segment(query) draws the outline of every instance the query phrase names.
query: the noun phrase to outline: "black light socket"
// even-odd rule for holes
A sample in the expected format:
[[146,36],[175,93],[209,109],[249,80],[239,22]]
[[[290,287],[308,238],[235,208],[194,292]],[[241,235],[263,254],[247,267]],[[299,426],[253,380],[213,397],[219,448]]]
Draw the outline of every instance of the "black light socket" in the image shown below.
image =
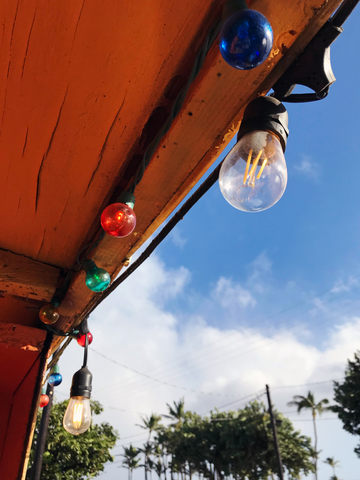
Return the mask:
[[81,397],[89,398],[91,397],[92,385],[92,375],[90,371],[89,371],[87,367],[83,367],[73,375],[72,384],[70,392],[70,397],[83,396]]
[[255,99],[248,104],[245,110],[243,118],[237,138],[238,141],[247,134],[256,130],[265,131],[269,131],[273,133],[278,137],[284,153],[286,147],[287,139],[289,134],[288,125],[288,114],[284,105],[277,98],[266,96],[262,96]]

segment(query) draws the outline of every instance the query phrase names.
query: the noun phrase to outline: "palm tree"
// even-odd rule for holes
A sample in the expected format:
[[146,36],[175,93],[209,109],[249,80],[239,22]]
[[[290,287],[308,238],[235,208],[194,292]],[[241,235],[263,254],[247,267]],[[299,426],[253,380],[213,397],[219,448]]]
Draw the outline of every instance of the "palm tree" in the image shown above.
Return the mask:
[[123,461],[123,465],[127,468],[128,468],[128,480],[132,480],[132,476],[133,470],[139,466],[140,459],[136,458],[140,450],[134,447],[130,444],[130,446],[128,447],[123,447],[124,450],[124,454],[122,456],[126,459]]
[[145,457],[144,460],[145,476],[145,480],[147,480],[147,474],[149,470],[149,456],[152,450],[151,443],[150,445],[151,436],[152,432],[159,431],[162,427],[161,423],[160,425],[161,416],[153,413],[148,417],[141,417],[143,424],[136,424],[141,428],[149,431],[149,435],[146,443],[141,451],[143,452]]
[[177,429],[179,429],[185,416],[184,402],[184,398],[182,398],[178,402],[174,401],[174,409],[171,405],[167,404],[167,406],[169,409],[169,415],[163,415],[163,417],[168,418],[175,420],[176,420],[176,423],[172,425]]
[[339,466],[339,461],[335,461],[334,457],[329,457],[323,462],[326,464],[327,464],[333,468],[333,477],[336,477],[336,472],[335,468],[338,464]]
[[150,442],[152,432],[153,432],[157,431],[163,427],[160,423],[161,419],[161,416],[153,413],[148,417],[141,417],[143,424],[138,424],[136,425],[141,427],[140,428],[144,429],[149,430],[149,433],[148,442]]
[[[317,414],[321,415],[327,408],[323,406],[329,403],[329,399],[324,399],[317,403],[315,401],[314,394],[309,391],[307,397],[299,395],[294,396],[292,401],[287,404],[289,406],[296,406],[299,414],[302,409],[306,409],[311,410],[313,419],[314,433],[315,440],[314,445],[314,451],[317,452],[317,441],[316,418]],[[314,461],[315,469],[315,479],[317,480],[317,454]]]
[[148,473],[150,470],[150,456],[153,452],[153,446],[150,442],[146,442],[143,447],[144,448],[139,449],[144,455],[144,464],[140,466],[142,466],[144,467],[145,475],[145,480],[149,479],[148,478]]

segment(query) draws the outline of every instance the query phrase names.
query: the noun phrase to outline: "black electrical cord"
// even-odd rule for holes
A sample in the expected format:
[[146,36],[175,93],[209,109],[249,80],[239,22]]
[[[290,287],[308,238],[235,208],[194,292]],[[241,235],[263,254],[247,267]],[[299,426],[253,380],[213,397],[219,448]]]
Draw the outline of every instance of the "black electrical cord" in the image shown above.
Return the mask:
[[99,305],[125,280],[136,270],[141,266],[144,262],[153,252],[157,247],[169,234],[174,228],[209,189],[215,184],[218,179],[222,161],[194,193],[174,215],[166,225],[134,263],[127,269],[125,273],[115,280],[102,295],[98,302],[93,306],[86,316],[89,316],[95,308]]
[[332,24],[336,27],[341,27],[345,22],[355,8],[359,2],[359,0],[344,0],[344,1],[335,13],[331,19]]
[[88,351],[89,341],[88,336],[89,335],[85,334],[85,339],[84,356],[83,363],[82,368],[83,368],[87,367]]

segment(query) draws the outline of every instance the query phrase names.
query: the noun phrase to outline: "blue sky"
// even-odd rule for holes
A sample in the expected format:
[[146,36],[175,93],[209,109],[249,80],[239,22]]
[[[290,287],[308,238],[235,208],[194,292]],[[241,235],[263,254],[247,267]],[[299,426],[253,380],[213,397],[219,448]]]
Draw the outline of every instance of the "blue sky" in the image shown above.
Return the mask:
[[[187,407],[201,413],[263,389],[266,382],[274,387],[273,400],[277,408],[285,412],[305,434],[312,436],[311,418],[306,414],[299,416],[285,404],[296,394],[305,394],[311,389],[319,399],[332,396],[331,382],[295,388],[274,388],[319,382],[342,377],[346,362],[360,346],[359,182],[360,170],[358,146],[360,135],[358,110],[360,97],[358,82],[360,71],[357,52],[360,12],[359,8],[346,23],[344,32],[333,45],[331,52],[333,70],[337,79],[326,100],[302,105],[288,105],[290,134],[286,154],[289,176],[287,189],[283,197],[273,208],[261,213],[247,214],[234,209],[223,199],[217,183],[197,204],[151,258],[91,316],[90,325],[94,335],[93,349],[131,368],[177,386],[212,393],[216,396],[194,393],[150,380],[109,362],[90,350],[89,365],[94,375],[94,397],[107,406],[102,418],[114,424],[123,438],[133,435],[142,440],[138,413],[166,413],[166,405],[184,395]],[[339,477],[344,480],[359,480],[360,461],[352,451],[358,440],[343,431],[341,423],[331,414],[326,414],[319,424],[319,443],[323,459],[333,455],[340,463]],[[63,356],[61,366],[65,378],[58,395],[59,401],[67,394],[75,364],[81,365],[82,350],[75,343]],[[103,480],[125,478],[126,473],[119,463],[106,468]],[[319,480],[330,479],[331,469],[320,462]],[[113,453],[120,455],[124,441],[119,441]]]

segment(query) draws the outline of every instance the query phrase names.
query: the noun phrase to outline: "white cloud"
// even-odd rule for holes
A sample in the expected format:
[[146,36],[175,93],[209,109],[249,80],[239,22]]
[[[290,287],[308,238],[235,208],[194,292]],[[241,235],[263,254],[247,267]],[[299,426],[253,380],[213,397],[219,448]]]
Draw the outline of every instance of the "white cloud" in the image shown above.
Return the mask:
[[331,293],[336,293],[347,292],[354,288],[356,288],[360,285],[357,279],[351,276],[345,282],[341,279],[336,281],[333,288],[332,287]]
[[300,175],[312,181],[317,182],[319,181],[321,174],[321,169],[318,163],[316,162],[310,157],[306,155],[302,155],[302,159],[300,163],[294,165],[294,170]]
[[[259,324],[251,328],[223,328],[220,321],[214,326],[202,312],[181,321],[167,306],[168,299],[187,295],[186,288],[191,276],[185,267],[170,271],[155,254],[92,314],[89,323],[95,338],[89,353],[89,367],[93,374],[93,397],[106,406],[102,419],[108,421],[118,429],[122,437],[143,433],[136,425],[140,420],[138,412],[145,414],[153,412],[166,413],[166,404],[185,396],[186,407],[201,413],[264,389],[266,383],[273,388],[273,403],[282,411],[292,411],[286,404],[296,394],[306,394],[308,390],[314,391],[317,398],[332,397],[331,383],[289,389],[275,388],[290,385],[299,385],[342,377],[346,362],[360,345],[360,318],[338,318],[336,327],[328,329],[318,347],[303,341],[303,333],[311,332],[311,324],[297,324],[296,329],[279,328],[272,333],[266,333]],[[244,286],[224,277],[220,278],[207,301],[218,301],[222,308],[221,315],[225,316],[231,304],[250,312],[258,307],[248,288],[248,282],[261,282],[263,275],[271,275],[271,262],[263,253],[253,263]],[[319,422],[319,442],[325,456],[334,456],[342,462],[344,477],[354,480],[347,472],[356,471],[351,452],[357,440],[342,431],[340,421]],[[72,374],[81,365],[83,349],[73,343],[62,358],[60,363],[65,383],[57,389],[65,393],[69,391]],[[164,381],[187,389],[175,388],[146,378],[110,362],[92,352],[92,347],[115,361]],[[126,471],[116,469],[122,464],[107,467],[107,473],[101,477],[105,480],[126,479]],[[289,415],[306,434],[312,435],[311,422],[299,421],[305,417],[293,413]],[[328,471],[321,465],[319,480],[328,480]],[[117,443],[135,442],[137,446],[141,445],[142,436]],[[137,472],[133,480],[142,479],[143,473]],[[122,448],[117,447],[113,453],[122,454]],[[213,393],[213,396],[196,393],[199,391]]]
[[234,283],[232,280],[222,277],[220,277],[213,292],[213,296],[220,304],[223,308],[227,309],[231,309],[239,307],[255,306],[256,302],[249,290],[245,289],[239,284]]
[[182,249],[185,245],[187,242],[187,240],[183,235],[179,227],[177,227],[170,233],[170,237],[175,246],[176,246]]

